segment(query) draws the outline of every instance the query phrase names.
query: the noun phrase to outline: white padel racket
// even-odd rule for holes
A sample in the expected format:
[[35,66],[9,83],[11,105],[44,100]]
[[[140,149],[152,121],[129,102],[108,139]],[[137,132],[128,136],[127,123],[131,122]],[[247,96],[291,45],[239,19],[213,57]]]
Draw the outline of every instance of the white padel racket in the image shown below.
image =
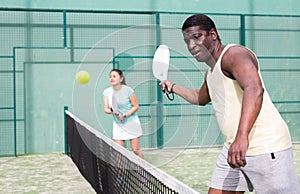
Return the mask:
[[118,114],[118,110],[117,101],[114,93],[113,91],[112,98],[112,111],[114,114]]
[[[156,50],[153,58],[152,69],[154,77],[161,81],[167,80],[168,74],[169,65],[170,59],[170,52],[168,46],[164,45],[160,45]],[[169,97],[169,91],[166,89],[164,92],[170,100],[174,100],[174,95],[172,92],[172,98]]]

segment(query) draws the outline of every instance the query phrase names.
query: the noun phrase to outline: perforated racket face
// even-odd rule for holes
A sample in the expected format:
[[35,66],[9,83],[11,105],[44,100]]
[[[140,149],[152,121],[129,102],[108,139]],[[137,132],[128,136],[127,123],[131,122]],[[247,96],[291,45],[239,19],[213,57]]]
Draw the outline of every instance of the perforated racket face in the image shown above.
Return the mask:
[[113,113],[118,114],[118,109],[116,97],[114,91],[112,94],[112,105]]
[[160,80],[160,81],[167,80],[168,70],[169,66],[170,56],[169,48],[165,45],[160,45],[156,50],[153,60],[152,69],[154,77]]

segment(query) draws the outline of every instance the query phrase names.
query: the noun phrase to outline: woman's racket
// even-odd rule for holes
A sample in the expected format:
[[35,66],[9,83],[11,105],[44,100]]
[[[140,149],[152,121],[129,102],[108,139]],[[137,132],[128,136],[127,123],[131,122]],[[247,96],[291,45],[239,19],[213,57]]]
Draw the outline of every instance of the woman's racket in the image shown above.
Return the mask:
[[112,96],[112,105],[111,109],[112,107],[112,112],[115,114],[119,114],[118,111],[117,101],[115,95],[113,91]]
[[[152,65],[152,69],[154,77],[161,81],[167,80],[170,57],[170,54],[168,46],[164,45],[160,45],[156,50],[154,56]],[[174,95],[172,92],[172,97],[169,96],[169,92],[166,86],[166,89],[163,91],[167,96],[170,101],[174,100]]]

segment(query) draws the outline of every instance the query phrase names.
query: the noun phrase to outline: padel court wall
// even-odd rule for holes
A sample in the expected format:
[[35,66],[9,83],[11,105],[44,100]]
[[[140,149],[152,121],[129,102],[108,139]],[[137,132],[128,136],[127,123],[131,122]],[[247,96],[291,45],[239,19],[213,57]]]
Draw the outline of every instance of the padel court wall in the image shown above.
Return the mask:
[[[140,107],[138,113],[140,117],[144,133],[141,139],[141,147],[149,148],[215,146],[222,144],[223,138],[220,133],[210,104],[204,107],[190,105],[176,96],[174,101],[169,101],[160,91],[151,69],[153,55],[156,47],[161,43],[170,46],[171,58],[168,78],[178,84],[193,88],[199,88],[204,78],[206,65],[195,61],[187,51],[181,32],[181,26],[185,19],[193,13],[141,12],[119,12],[48,10],[27,10],[1,9],[0,14],[1,21],[0,30],[1,34],[0,73],[0,155],[15,155],[31,153],[58,152],[64,151],[64,115],[63,111],[65,106],[77,116],[111,138],[112,132],[112,117],[103,112],[102,92],[109,84],[109,71],[114,67],[123,70],[127,84],[135,90]],[[216,23],[219,33],[224,44],[235,43],[247,46],[256,53],[260,61],[262,75],[267,89],[276,106],[289,126],[293,142],[300,142],[300,94],[299,90],[300,74],[300,46],[296,40],[300,34],[300,16],[290,15],[209,14]],[[92,76],[88,85],[78,85],[75,80],[75,73],[80,70],[88,70]]]

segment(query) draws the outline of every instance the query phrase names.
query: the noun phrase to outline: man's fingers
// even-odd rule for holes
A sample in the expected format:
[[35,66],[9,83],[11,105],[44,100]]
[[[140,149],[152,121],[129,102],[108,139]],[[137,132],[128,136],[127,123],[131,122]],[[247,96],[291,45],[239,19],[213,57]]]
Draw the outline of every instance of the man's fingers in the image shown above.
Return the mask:
[[161,82],[160,85],[162,91],[164,91],[166,87],[166,83],[165,82]]
[[168,86],[169,82],[167,81],[162,81],[160,84],[161,90],[165,93],[169,93],[169,87]]
[[227,161],[229,165],[233,168],[235,168],[244,167],[247,163],[245,157],[240,156],[240,154],[228,154],[228,159]]
[[236,164],[240,167],[243,167],[247,164],[245,159],[243,159],[237,158],[236,162],[238,163]]

